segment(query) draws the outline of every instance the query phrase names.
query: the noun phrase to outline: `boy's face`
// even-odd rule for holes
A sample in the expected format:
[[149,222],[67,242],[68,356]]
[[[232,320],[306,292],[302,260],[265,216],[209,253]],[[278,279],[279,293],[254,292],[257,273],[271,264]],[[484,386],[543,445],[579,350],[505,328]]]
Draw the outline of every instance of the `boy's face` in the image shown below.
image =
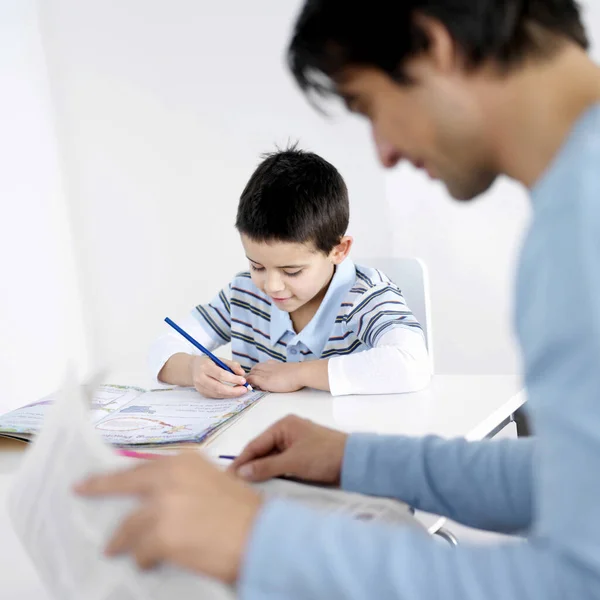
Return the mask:
[[241,241],[250,264],[250,270],[253,283],[272,300],[275,306],[284,311],[292,313],[318,297],[331,280],[335,265],[339,264],[347,257],[351,244],[351,238],[346,237],[328,256],[316,249],[312,242],[303,244],[277,241],[268,242],[257,242],[242,233]]

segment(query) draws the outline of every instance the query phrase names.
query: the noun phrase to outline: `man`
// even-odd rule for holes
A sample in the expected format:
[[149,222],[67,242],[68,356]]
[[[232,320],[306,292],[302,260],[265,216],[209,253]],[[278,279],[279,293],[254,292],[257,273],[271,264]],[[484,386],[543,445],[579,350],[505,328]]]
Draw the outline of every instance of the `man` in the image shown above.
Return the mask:
[[506,174],[530,187],[534,214],[519,266],[516,324],[523,353],[530,415],[536,438],[470,443],[460,440],[390,438],[367,435],[348,436],[292,417],[277,424],[246,448],[233,467],[239,475],[254,481],[285,473],[372,494],[401,498],[413,505],[477,527],[506,532],[526,532],[527,540],[490,546],[446,548],[413,531],[395,530],[316,513],[284,501],[263,502],[232,475],[218,473],[198,456],[183,456],[88,482],[81,490],[88,494],[139,494],[143,505],[119,530],[109,551],[133,553],[143,567],[167,560],[237,584],[241,598],[498,599],[600,598],[600,518],[598,514],[600,458],[600,72],[586,55],[587,41],[574,0],[409,0],[397,1],[309,0],[300,16],[289,52],[289,64],[302,89],[342,96],[350,109],[369,118],[381,162],[389,168],[405,159],[444,182],[453,197],[466,202],[488,189],[498,175]]

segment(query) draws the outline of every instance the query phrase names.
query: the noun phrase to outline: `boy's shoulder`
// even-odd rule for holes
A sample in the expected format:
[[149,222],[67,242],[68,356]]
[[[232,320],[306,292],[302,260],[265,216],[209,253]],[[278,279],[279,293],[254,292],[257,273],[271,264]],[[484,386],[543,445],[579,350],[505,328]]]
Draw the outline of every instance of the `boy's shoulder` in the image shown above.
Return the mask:
[[250,271],[243,271],[235,274],[231,281],[231,286],[236,285],[251,286],[255,287],[252,281]]
[[355,280],[343,301],[342,305],[343,313],[349,316],[355,313],[368,304],[370,300],[376,297],[383,297],[390,295],[401,297],[402,295],[397,285],[384,273],[376,268],[355,264]]
[[388,288],[399,290],[398,286],[384,273],[378,269],[371,267],[355,264],[356,281],[350,291],[357,294],[364,295]]
[[251,298],[263,305],[270,305],[271,301],[267,295],[256,287],[252,280],[251,275],[249,271],[243,271],[236,274],[231,281],[229,285],[230,293],[232,297],[241,296],[245,296],[246,299]]

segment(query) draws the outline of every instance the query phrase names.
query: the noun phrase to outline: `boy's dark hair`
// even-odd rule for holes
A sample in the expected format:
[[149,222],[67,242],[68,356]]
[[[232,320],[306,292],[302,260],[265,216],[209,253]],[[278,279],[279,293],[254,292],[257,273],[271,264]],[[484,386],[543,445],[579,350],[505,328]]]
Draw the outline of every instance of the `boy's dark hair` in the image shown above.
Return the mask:
[[525,58],[550,56],[562,41],[571,41],[587,50],[589,43],[581,18],[579,3],[574,0],[369,0],[307,0],[297,22],[288,53],[288,64],[301,89],[322,94],[333,93],[331,82],[324,82],[322,75],[334,80],[347,66],[371,66],[383,70],[399,83],[408,84],[410,80],[404,71],[404,61],[427,50],[429,39],[414,19],[417,14],[434,18],[445,26],[461,50],[467,68],[474,69],[488,61],[494,61],[502,71],[507,71],[523,62]]
[[316,154],[298,149],[295,145],[286,149],[263,155],[264,159],[252,175],[241,196],[237,212],[236,227],[239,232],[256,241],[263,242],[278,241],[302,243],[312,242],[319,251],[329,254],[346,233],[349,221],[349,205],[347,188],[342,177],[335,167]]

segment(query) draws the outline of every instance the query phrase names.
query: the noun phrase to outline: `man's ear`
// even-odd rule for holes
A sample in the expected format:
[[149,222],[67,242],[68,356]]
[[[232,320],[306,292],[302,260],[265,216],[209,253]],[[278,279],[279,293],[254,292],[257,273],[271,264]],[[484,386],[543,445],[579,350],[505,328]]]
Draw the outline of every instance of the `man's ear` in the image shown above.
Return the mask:
[[414,58],[414,64],[419,62],[419,68],[426,68],[440,74],[449,74],[462,66],[460,58],[455,41],[446,27],[438,20],[423,14],[417,12],[414,17],[415,24],[421,31],[428,42],[427,49]]

